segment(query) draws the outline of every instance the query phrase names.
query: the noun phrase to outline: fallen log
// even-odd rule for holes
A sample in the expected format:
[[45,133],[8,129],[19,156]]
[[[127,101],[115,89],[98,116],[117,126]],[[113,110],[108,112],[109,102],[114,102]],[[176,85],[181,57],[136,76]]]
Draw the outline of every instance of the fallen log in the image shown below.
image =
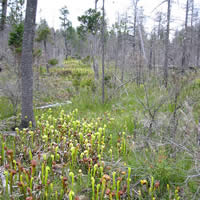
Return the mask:
[[0,134],[4,136],[14,136],[14,137],[18,134],[14,131],[0,131]]
[[47,105],[42,106],[38,107],[35,108],[37,109],[45,109],[49,108],[56,107],[68,104],[72,104],[72,102],[70,101],[69,101],[62,103],[58,103]]

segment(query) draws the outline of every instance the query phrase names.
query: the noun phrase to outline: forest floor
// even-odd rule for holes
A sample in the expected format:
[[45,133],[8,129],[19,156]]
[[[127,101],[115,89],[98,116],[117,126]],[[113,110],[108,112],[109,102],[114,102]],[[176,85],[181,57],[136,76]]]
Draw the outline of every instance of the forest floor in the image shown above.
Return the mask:
[[[107,71],[105,80],[106,88],[106,103],[102,105],[100,82],[93,79],[94,75],[88,64],[78,60],[71,59],[66,61],[63,68],[57,67],[51,68],[48,75],[44,68],[40,67],[39,80],[35,83],[34,108],[37,125],[36,129],[32,129],[31,124],[28,130],[17,130],[17,136],[1,136],[0,149],[0,173],[1,177],[0,182],[0,199],[10,198],[17,199],[96,199],[182,199],[200,199],[200,160],[199,155],[200,149],[197,143],[198,135],[198,121],[200,113],[200,73],[189,72],[184,75],[171,73],[168,88],[162,86],[160,77],[152,73],[151,78],[144,74],[144,81],[137,85],[136,81],[129,81],[130,75],[126,74],[124,82],[129,82],[122,87],[118,87],[121,83],[112,78],[112,67]],[[13,114],[13,106],[5,95],[0,95],[0,125],[1,131],[10,130],[11,126],[19,125],[20,115],[18,110],[16,118],[11,118]],[[61,103],[60,106],[44,109],[35,109],[39,106]],[[38,80],[37,73],[34,77]]]

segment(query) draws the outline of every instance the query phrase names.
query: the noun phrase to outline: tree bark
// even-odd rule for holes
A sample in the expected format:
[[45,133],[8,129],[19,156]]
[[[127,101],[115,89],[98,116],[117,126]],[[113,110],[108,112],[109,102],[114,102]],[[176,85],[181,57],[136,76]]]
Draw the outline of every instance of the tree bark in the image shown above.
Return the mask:
[[[97,48],[97,34],[93,34],[95,35],[92,35],[92,40],[91,44],[92,48],[92,63],[93,61],[92,65],[94,66],[92,66],[94,71],[95,79],[95,80],[99,80],[99,69],[98,64],[96,60]],[[98,0],[95,0],[95,10],[97,13],[97,6]]]
[[3,31],[5,27],[6,20],[7,10],[7,0],[2,0],[2,9],[1,18],[0,27],[0,31]]
[[167,87],[168,81],[168,62],[169,46],[169,42],[170,26],[171,10],[171,0],[168,0],[168,4],[167,19],[167,27],[166,31],[165,44],[165,51],[164,66],[164,81],[165,87]]
[[105,0],[103,0],[103,5],[102,9],[103,11],[103,15],[102,30],[102,103],[104,104],[105,99],[105,95],[104,86],[105,86],[104,81],[104,66],[105,62],[104,64],[105,60],[104,58],[105,56],[105,47],[104,42],[105,36],[104,38],[105,30]]
[[21,121],[21,127],[25,128],[29,126],[29,122],[32,122],[33,127],[35,124],[33,109],[33,71],[32,67],[33,63],[33,47],[35,31],[35,25],[37,6],[37,0],[28,0],[27,3],[26,9],[26,13],[24,27],[24,31],[22,49],[21,69],[22,73],[22,85],[21,110],[22,114]]
[[97,6],[98,0],[95,0],[95,10],[97,10]]
[[[153,55],[153,35],[151,35],[150,44],[150,49],[149,58],[149,62],[148,66],[149,72],[150,73],[152,69],[152,65]],[[153,33],[152,32],[152,34],[153,34]]]
[[136,31],[137,17],[137,5],[139,0],[135,0],[137,1],[134,3],[134,17],[133,32],[133,50],[135,53],[136,41]]
[[193,50],[193,44],[194,30],[193,24],[194,20],[194,0],[191,0],[191,19],[190,24],[191,28],[190,35],[190,61],[193,66],[195,65],[195,59],[193,55],[195,55],[194,51]]
[[189,62],[188,61],[189,56],[188,55],[187,48],[188,32],[188,21],[189,5],[189,0],[187,0],[186,7],[185,22],[185,28],[184,32],[185,31],[184,33],[183,46],[182,58],[181,62],[182,72],[184,72],[186,67]]
[[121,72],[121,81],[123,84],[124,78],[125,64],[125,59],[126,61],[125,57],[126,49],[126,30],[125,30],[122,36],[122,41],[121,45],[122,43],[121,49],[122,47],[122,64],[121,69],[122,67]]
[[198,40],[197,49],[197,53],[196,66],[199,67],[200,67],[200,62],[199,64],[200,56],[200,22],[199,20],[199,24],[198,27],[199,25],[198,30]]
[[45,40],[43,41],[44,45],[45,56],[46,68],[48,75],[49,73],[49,67],[47,55],[47,41]]
[[115,70],[114,74],[115,74],[114,84],[114,88],[116,88],[117,73],[118,64],[119,58],[119,46],[120,48],[119,43],[119,36],[117,33],[117,41],[115,55]]

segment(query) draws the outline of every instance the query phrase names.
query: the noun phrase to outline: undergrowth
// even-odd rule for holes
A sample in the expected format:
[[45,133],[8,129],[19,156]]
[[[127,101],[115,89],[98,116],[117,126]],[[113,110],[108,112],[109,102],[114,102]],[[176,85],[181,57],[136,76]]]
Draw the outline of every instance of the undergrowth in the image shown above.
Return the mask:
[[[36,107],[48,103],[64,102],[69,99],[73,104],[64,104],[59,107],[46,110],[35,109],[37,125],[36,129],[30,128],[22,130],[17,129],[17,137],[2,136],[0,144],[1,154],[1,173],[5,180],[4,185],[0,184],[1,199],[9,198],[14,199],[101,199],[157,199],[161,200],[172,199],[199,199],[199,177],[197,171],[199,164],[199,151],[196,140],[197,130],[197,123],[200,112],[199,107],[199,87],[198,74],[190,74],[185,77],[178,77],[171,81],[167,89],[162,86],[158,77],[154,77],[139,85],[133,82],[124,86],[103,105],[101,102],[99,82],[94,80],[91,68],[80,60],[71,59],[65,62],[64,68],[57,67],[50,69],[50,75],[43,71],[40,80],[40,89],[36,91],[34,100]],[[110,92],[116,91],[112,78],[108,77],[106,91],[106,97],[110,97]],[[0,101],[4,111],[3,118],[7,116],[11,111],[3,97]]]

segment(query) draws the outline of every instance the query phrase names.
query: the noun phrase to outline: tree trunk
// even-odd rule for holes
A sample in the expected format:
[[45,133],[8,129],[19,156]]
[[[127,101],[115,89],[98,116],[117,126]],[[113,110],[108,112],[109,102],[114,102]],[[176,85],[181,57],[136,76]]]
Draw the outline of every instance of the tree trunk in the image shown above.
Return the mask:
[[114,84],[114,90],[116,87],[117,73],[118,64],[119,58],[119,35],[117,35],[117,43],[116,47],[115,60],[115,73],[114,71],[115,75]]
[[153,55],[153,34],[151,37],[150,43],[150,47],[149,60],[148,68],[149,70],[149,75],[152,69],[152,65]]
[[195,54],[193,50],[193,44],[194,30],[193,24],[194,18],[194,0],[191,0],[191,19],[190,24],[191,28],[190,35],[190,59],[191,65],[195,66],[193,65],[195,65],[195,60],[194,56]]
[[95,80],[98,80],[99,78],[99,74],[98,65],[96,61],[95,55],[92,55],[92,63],[93,61],[92,65],[93,63],[93,68],[95,76]]
[[65,31],[63,34],[65,47],[65,58],[67,61],[68,57],[68,46],[67,37],[66,28]]
[[197,142],[200,147],[200,120],[199,118],[198,129],[198,136],[197,140],[199,140]]
[[2,9],[1,18],[0,27],[0,31],[3,31],[5,27],[6,20],[7,10],[7,0],[2,0]]
[[22,73],[22,95],[21,110],[22,114],[21,121],[21,127],[24,128],[29,126],[29,122],[32,122],[33,127],[35,124],[33,109],[33,71],[32,67],[33,63],[33,47],[35,31],[35,25],[37,6],[37,0],[27,0],[26,13],[24,27],[24,31],[22,49],[21,69]]
[[198,30],[198,40],[197,49],[197,53],[196,66],[200,67],[200,62],[199,64],[200,56],[200,22],[199,20],[199,24],[198,27],[199,25]]
[[154,37],[153,41],[154,45],[153,43],[153,68],[155,74],[156,64],[156,53],[157,55],[156,50],[156,34],[154,30],[153,39]]
[[[96,60],[97,46],[97,35],[95,34],[96,35],[92,35],[92,40],[91,44],[92,48],[92,63],[93,61],[92,65],[95,77],[95,80],[98,80],[99,78],[99,69],[98,64]],[[97,6],[98,0],[95,0],[95,11],[97,11]]]
[[137,1],[134,3],[134,17],[133,32],[133,50],[135,53],[136,41],[136,31],[137,17],[137,5],[139,0],[135,0]]
[[104,85],[105,87],[104,82],[104,66],[105,58],[104,60],[105,54],[105,48],[104,41],[105,37],[104,39],[105,29],[105,12],[104,5],[105,7],[104,3],[105,5],[105,0],[103,0],[103,6],[102,8],[103,12],[103,16],[102,31],[102,102],[104,105],[105,97]]
[[123,49],[122,54],[122,64],[121,69],[122,67],[121,71],[122,69],[121,74],[121,81],[123,84],[124,78],[125,64],[125,58],[126,48],[125,50],[126,46],[125,35],[126,34],[124,31],[122,38],[122,44],[121,48]]
[[97,10],[97,6],[98,0],[95,0],[95,10]]
[[44,40],[44,45],[45,57],[45,61],[47,73],[49,73],[49,66],[47,56],[47,42],[48,41]]
[[165,87],[167,87],[168,81],[168,62],[169,46],[169,42],[170,26],[171,10],[171,0],[168,0],[168,4],[167,19],[167,27],[166,31],[165,44],[165,51],[164,66],[164,81]]
[[188,55],[187,48],[188,32],[188,21],[189,5],[189,0],[187,0],[186,7],[185,22],[185,29],[183,42],[183,46],[182,59],[181,63],[182,71],[183,72],[184,72],[186,67],[189,62],[188,61],[188,57],[189,57]]

